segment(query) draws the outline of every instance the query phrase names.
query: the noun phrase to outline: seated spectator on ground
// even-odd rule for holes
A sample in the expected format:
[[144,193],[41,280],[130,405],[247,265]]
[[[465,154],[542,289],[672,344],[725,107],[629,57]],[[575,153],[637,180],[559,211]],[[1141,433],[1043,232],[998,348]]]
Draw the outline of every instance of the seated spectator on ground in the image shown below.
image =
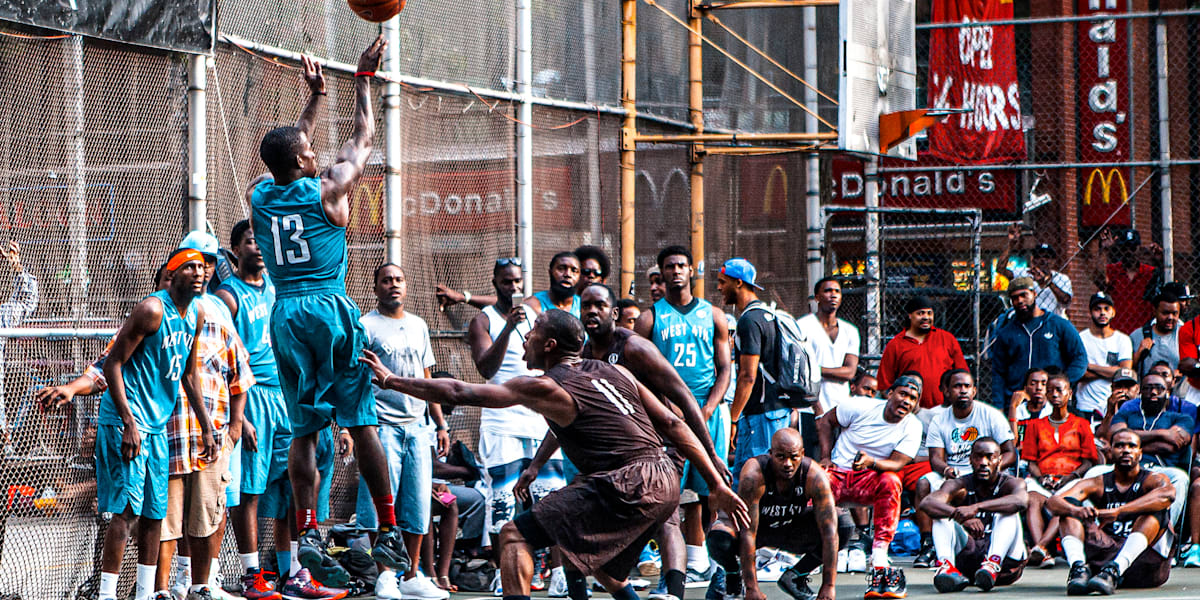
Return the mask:
[[1067,585],[1067,595],[1085,595],[1095,592],[1105,595],[1112,595],[1118,587],[1137,588],[1159,587],[1168,580],[1170,569],[1170,555],[1173,539],[1167,523],[1167,513],[1175,492],[1166,476],[1143,468],[1141,440],[1134,430],[1124,429],[1113,433],[1112,442],[1115,468],[1106,473],[1077,481],[1067,490],[1050,498],[1046,508],[1061,518],[1062,546],[1070,567]]
[[[1028,476],[1025,481],[1029,494],[1029,516],[1028,521],[1033,547],[1030,552],[1029,566],[1054,566],[1054,559],[1049,550],[1058,534],[1059,522],[1056,516],[1048,521],[1043,513],[1044,504],[1050,496],[1082,477],[1099,459],[1089,420],[1070,413],[1067,408],[1071,397],[1070,385],[1065,375],[1059,373],[1050,377],[1048,384],[1051,415],[1028,421],[1021,447],[1022,458],[1027,461]],[[1114,383],[1114,394],[1121,387]]]
[[[1018,478],[1002,473],[1002,449],[994,440],[987,436],[976,439],[970,449],[970,471],[946,482],[923,501],[919,508],[934,518],[934,536],[939,568],[934,578],[935,588],[942,593],[960,591],[972,583],[985,592],[997,585],[1010,585],[1022,576],[1027,556],[1022,527],[1021,513],[1026,509],[1028,501],[1024,483]],[[968,580],[964,573],[972,573],[972,579]]]
[[[972,374],[964,369],[948,371],[949,410],[944,411],[932,420],[926,432],[925,440],[929,455],[930,472],[924,475],[918,483],[914,504],[919,508],[928,494],[939,489],[945,481],[968,473],[971,467],[972,446],[976,439],[985,437],[994,439],[1002,451],[1000,468],[1006,469],[1015,464],[1016,458],[1011,427],[1000,411],[986,404],[975,401],[976,391]],[[934,559],[933,539],[929,537],[922,541],[921,564],[928,566]],[[914,566],[920,566],[915,560]]]
[[1031,278],[1017,278],[1010,283],[1008,293],[1014,309],[1013,317],[997,329],[994,335],[995,340],[990,351],[993,374],[992,383],[992,401],[1001,407],[1021,387],[1026,372],[1031,366],[1045,368],[1053,367],[1065,372],[1073,383],[1079,381],[1087,369],[1087,355],[1078,333],[1070,322],[1056,315],[1045,312],[1035,304],[1034,283]]
[[888,399],[884,404],[869,398],[849,397],[830,409],[817,422],[823,459],[821,463],[829,474],[831,487],[837,503],[871,506],[874,510],[874,537],[872,549],[872,564],[867,597],[903,598],[906,593],[906,583],[902,569],[890,567],[888,549],[899,521],[901,483],[897,472],[911,461],[920,445],[922,430],[919,420],[912,416],[921,395],[922,382],[918,373],[906,373],[896,379],[888,391]]
[[1131,343],[1134,349],[1133,364],[1140,377],[1149,371],[1149,366],[1164,360],[1172,370],[1177,369],[1180,361],[1179,344],[1179,331],[1180,301],[1176,296],[1166,293],[1162,293],[1155,297],[1153,304],[1153,319],[1145,323],[1130,333]]
[[[1182,413],[1192,418],[1195,423],[1199,407],[1171,392],[1167,404],[1167,410]],[[1168,390],[1175,390],[1175,373],[1165,361],[1159,361],[1149,368],[1148,374],[1153,374],[1162,377],[1167,383]],[[1119,405],[1118,412],[1137,412],[1141,410],[1141,399],[1137,390],[1127,396],[1129,400]],[[1137,373],[1131,372],[1126,376],[1135,377]]]
[[[1047,401],[1047,384],[1049,375],[1043,368],[1032,368],[1026,372],[1023,388],[1012,394],[1007,412],[1008,418],[1015,436],[1015,441],[1018,446],[1024,437],[1024,431],[1028,421],[1032,419],[1047,416],[1052,410]],[[1020,462],[1024,462],[1024,457],[1020,457]]]

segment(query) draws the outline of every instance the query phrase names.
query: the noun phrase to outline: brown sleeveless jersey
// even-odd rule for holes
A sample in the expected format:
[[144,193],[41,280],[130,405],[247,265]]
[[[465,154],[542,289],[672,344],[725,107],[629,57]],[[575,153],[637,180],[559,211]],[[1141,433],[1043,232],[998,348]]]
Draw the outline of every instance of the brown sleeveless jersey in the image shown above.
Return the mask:
[[578,413],[573,422],[564,427],[547,420],[558,441],[562,450],[583,475],[616,469],[640,458],[665,457],[662,441],[646,413],[635,386],[614,367],[603,361],[584,359],[576,365],[559,364],[544,373],[570,394]]

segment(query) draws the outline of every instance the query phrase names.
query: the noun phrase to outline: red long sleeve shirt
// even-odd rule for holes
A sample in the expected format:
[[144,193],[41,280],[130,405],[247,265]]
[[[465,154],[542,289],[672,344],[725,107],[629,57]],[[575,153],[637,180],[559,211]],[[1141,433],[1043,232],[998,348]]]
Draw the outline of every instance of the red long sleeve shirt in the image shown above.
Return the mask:
[[889,341],[884,351],[877,376],[879,390],[886,390],[897,377],[907,371],[915,371],[921,374],[923,381],[923,388],[920,404],[922,408],[928,408],[942,404],[943,398],[939,385],[942,374],[951,369],[956,368],[966,369],[967,365],[961,347],[953,335],[944,330],[933,327],[923,343],[907,335],[907,330],[901,332]]

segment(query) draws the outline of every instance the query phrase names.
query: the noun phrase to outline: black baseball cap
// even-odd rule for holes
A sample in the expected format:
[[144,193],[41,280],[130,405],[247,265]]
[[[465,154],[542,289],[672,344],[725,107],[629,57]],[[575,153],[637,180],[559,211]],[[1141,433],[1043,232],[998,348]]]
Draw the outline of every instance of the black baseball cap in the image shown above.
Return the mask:
[[1140,233],[1134,229],[1130,228],[1122,231],[1117,237],[1117,243],[1122,246],[1133,247],[1138,247],[1141,243]]
[[1102,291],[1099,291],[1090,298],[1089,305],[1089,309],[1092,309],[1099,305],[1106,304],[1110,306],[1110,307],[1115,306],[1110,295]]
[[1042,243],[1033,248],[1031,252],[1032,256],[1037,257],[1044,257],[1057,258],[1057,252],[1050,244]]

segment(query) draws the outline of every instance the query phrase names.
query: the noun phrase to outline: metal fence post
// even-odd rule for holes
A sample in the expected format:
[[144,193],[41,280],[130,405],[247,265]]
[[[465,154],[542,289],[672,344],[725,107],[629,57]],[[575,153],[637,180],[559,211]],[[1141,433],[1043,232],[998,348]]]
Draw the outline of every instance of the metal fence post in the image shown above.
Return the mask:
[[1164,281],[1174,281],[1173,209],[1172,200],[1170,129],[1170,99],[1168,93],[1168,55],[1166,21],[1160,17],[1156,21],[1157,75],[1159,155],[1161,165],[1159,169],[1160,185],[1161,245],[1163,252],[1163,273]]
[[524,294],[532,295],[533,286],[531,267],[533,257],[532,236],[532,206],[533,202],[532,175],[533,148],[532,141],[532,109],[530,87],[532,75],[532,12],[529,0],[516,0],[516,90],[521,102],[517,105],[516,144],[516,171],[518,238],[518,255],[522,260]]
[[[823,224],[820,212],[820,157],[815,151],[806,157],[806,187],[805,204],[807,227],[806,273],[807,277],[805,297],[809,298],[810,311],[812,308],[812,286],[825,274],[822,266]],[[802,10],[803,23],[804,63],[804,76],[807,81],[818,81],[816,6],[804,6]],[[818,105],[817,89],[812,86],[806,86],[804,94],[804,104],[815,110]],[[813,133],[818,132],[818,121],[814,113],[806,113],[804,132]]]
[[204,231],[206,226],[207,195],[206,84],[207,56],[202,55],[190,55],[189,59],[188,102],[188,147],[188,228],[192,231]]
[[865,161],[864,173],[865,185],[865,242],[866,258],[865,273],[867,281],[866,307],[867,341],[867,354],[878,357],[882,352],[881,325],[882,321],[880,248],[879,207],[879,197],[878,158],[873,156]]
[[388,44],[384,67],[390,75],[384,90],[384,116],[386,136],[385,150],[386,178],[384,243],[385,247],[385,261],[400,265],[403,259],[403,193],[402,162],[402,110],[403,92],[396,77],[400,72],[401,41],[398,17],[394,17],[382,25]]

